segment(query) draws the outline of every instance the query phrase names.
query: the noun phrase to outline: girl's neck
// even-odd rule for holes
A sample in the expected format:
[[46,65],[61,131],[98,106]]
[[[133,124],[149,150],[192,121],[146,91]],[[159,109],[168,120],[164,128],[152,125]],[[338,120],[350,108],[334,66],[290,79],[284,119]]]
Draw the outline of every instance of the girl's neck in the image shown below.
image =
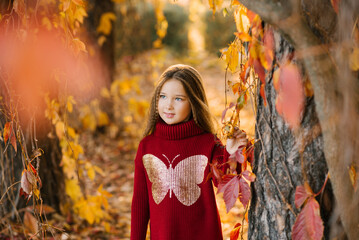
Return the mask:
[[203,130],[198,127],[193,119],[192,117],[190,120],[176,124],[172,125],[167,124],[162,120],[160,118],[156,125],[156,127],[153,134],[157,137],[163,138],[169,140],[177,140],[186,138],[194,136],[203,133]]

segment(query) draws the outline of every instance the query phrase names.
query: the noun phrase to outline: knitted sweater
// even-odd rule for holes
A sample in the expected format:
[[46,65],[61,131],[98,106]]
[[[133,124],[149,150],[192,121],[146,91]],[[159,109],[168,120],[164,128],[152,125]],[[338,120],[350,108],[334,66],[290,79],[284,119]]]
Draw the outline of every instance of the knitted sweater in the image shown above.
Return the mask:
[[195,123],[194,120],[174,125],[168,125],[162,121],[157,122],[154,133],[146,137],[140,142],[135,161],[134,190],[131,211],[131,240],[142,240],[146,238],[147,225],[150,219],[150,231],[152,240],[189,240],[194,239],[219,240],[223,239],[221,229],[221,225],[211,180],[206,180],[210,170],[209,165],[215,157],[220,163],[227,160],[229,155],[220,145],[213,134],[203,132]]

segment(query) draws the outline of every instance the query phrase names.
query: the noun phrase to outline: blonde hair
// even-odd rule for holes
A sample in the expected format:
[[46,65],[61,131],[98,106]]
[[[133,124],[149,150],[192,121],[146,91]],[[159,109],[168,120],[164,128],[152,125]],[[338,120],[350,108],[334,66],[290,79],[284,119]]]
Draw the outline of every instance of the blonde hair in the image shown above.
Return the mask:
[[171,79],[175,79],[181,82],[189,99],[190,105],[191,105],[192,115],[195,122],[201,129],[207,132],[214,133],[214,128],[212,120],[212,116],[209,110],[208,104],[201,77],[197,70],[192,67],[187,65],[177,64],[169,67],[164,71],[160,77],[156,87],[153,94],[149,111],[148,115],[148,119],[147,126],[145,131],[144,136],[147,136],[154,132],[156,124],[159,118],[158,107],[158,101],[160,92],[165,82]]

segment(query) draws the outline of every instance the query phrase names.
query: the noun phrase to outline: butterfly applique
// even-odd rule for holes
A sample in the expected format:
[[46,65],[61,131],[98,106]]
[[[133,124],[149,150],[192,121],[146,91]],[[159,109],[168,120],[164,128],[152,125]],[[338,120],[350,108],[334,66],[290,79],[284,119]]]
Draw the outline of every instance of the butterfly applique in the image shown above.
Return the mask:
[[172,198],[172,191],[179,201],[186,206],[189,206],[195,203],[201,194],[201,190],[198,184],[202,183],[204,178],[204,171],[208,162],[208,158],[203,155],[194,155],[184,159],[181,161],[173,168],[171,163],[180,155],[178,155],[170,162],[168,158],[164,155],[163,156],[169,161],[169,167],[168,169],[164,162],[157,157],[151,154],[147,154],[143,156],[143,163],[150,181],[152,182],[152,196],[157,205],[163,200],[169,190],[169,197]]

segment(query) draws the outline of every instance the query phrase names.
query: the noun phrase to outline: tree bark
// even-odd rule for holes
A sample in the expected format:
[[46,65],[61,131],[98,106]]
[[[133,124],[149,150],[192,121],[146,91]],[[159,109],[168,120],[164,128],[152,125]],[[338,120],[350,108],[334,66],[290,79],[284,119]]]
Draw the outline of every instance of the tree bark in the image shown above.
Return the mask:
[[[339,67],[342,67],[341,61],[348,63],[348,56],[336,60],[331,53],[328,45],[323,45],[323,38],[318,38],[318,32],[311,28],[311,22],[305,19],[303,11],[306,1],[294,0],[290,1],[252,0],[240,0],[244,5],[261,16],[266,22],[272,24],[293,45],[303,62],[307,74],[313,87],[316,110],[323,135],[323,149],[328,167],[339,214],[346,234],[351,239],[359,239],[359,215],[352,212],[359,212],[359,193],[354,191],[348,172],[351,163],[358,163],[357,135],[359,127],[357,122],[358,114],[358,81],[349,72],[348,65],[340,68],[345,80],[340,82]],[[341,1],[339,17],[342,18],[348,15],[346,23],[350,26],[351,21],[358,15],[357,10],[359,5],[355,0]],[[329,1],[322,3],[327,12],[320,8],[311,11],[317,11],[315,15],[324,15],[332,9]],[[261,179],[262,171],[269,172],[265,168],[257,166],[258,176],[257,181],[264,183]],[[349,26],[339,25],[339,29]],[[345,149],[344,159],[341,152]],[[335,36],[340,38],[340,33]],[[348,40],[343,37],[343,41]],[[255,188],[260,187],[255,184]]]
[[[302,135],[295,137],[275,108],[276,96],[276,92],[272,83],[272,73],[268,73],[265,89],[265,93],[267,101],[266,107],[262,98],[258,97],[258,103],[256,125],[256,139],[260,140],[255,147],[255,159],[253,171],[257,177],[252,188],[252,194],[251,206],[249,212],[249,230],[248,239],[291,239],[292,228],[300,209],[296,209],[294,201],[296,187],[304,184],[304,179],[307,177],[309,184],[315,193],[321,189],[325,180],[326,173],[328,172],[323,150],[323,140],[319,123],[315,110],[315,106],[313,97],[306,99],[306,104],[302,126]],[[328,238],[329,233],[328,224],[332,206],[333,198],[331,194],[330,182],[326,187],[326,191],[317,199],[322,208],[321,211],[325,225],[325,234]],[[275,38],[277,44],[276,55],[279,61],[285,54],[294,50],[293,48],[280,34],[276,33]],[[300,151],[303,142],[306,147],[301,157]],[[302,176],[304,171],[306,176]],[[304,167],[302,170],[302,163]]]

